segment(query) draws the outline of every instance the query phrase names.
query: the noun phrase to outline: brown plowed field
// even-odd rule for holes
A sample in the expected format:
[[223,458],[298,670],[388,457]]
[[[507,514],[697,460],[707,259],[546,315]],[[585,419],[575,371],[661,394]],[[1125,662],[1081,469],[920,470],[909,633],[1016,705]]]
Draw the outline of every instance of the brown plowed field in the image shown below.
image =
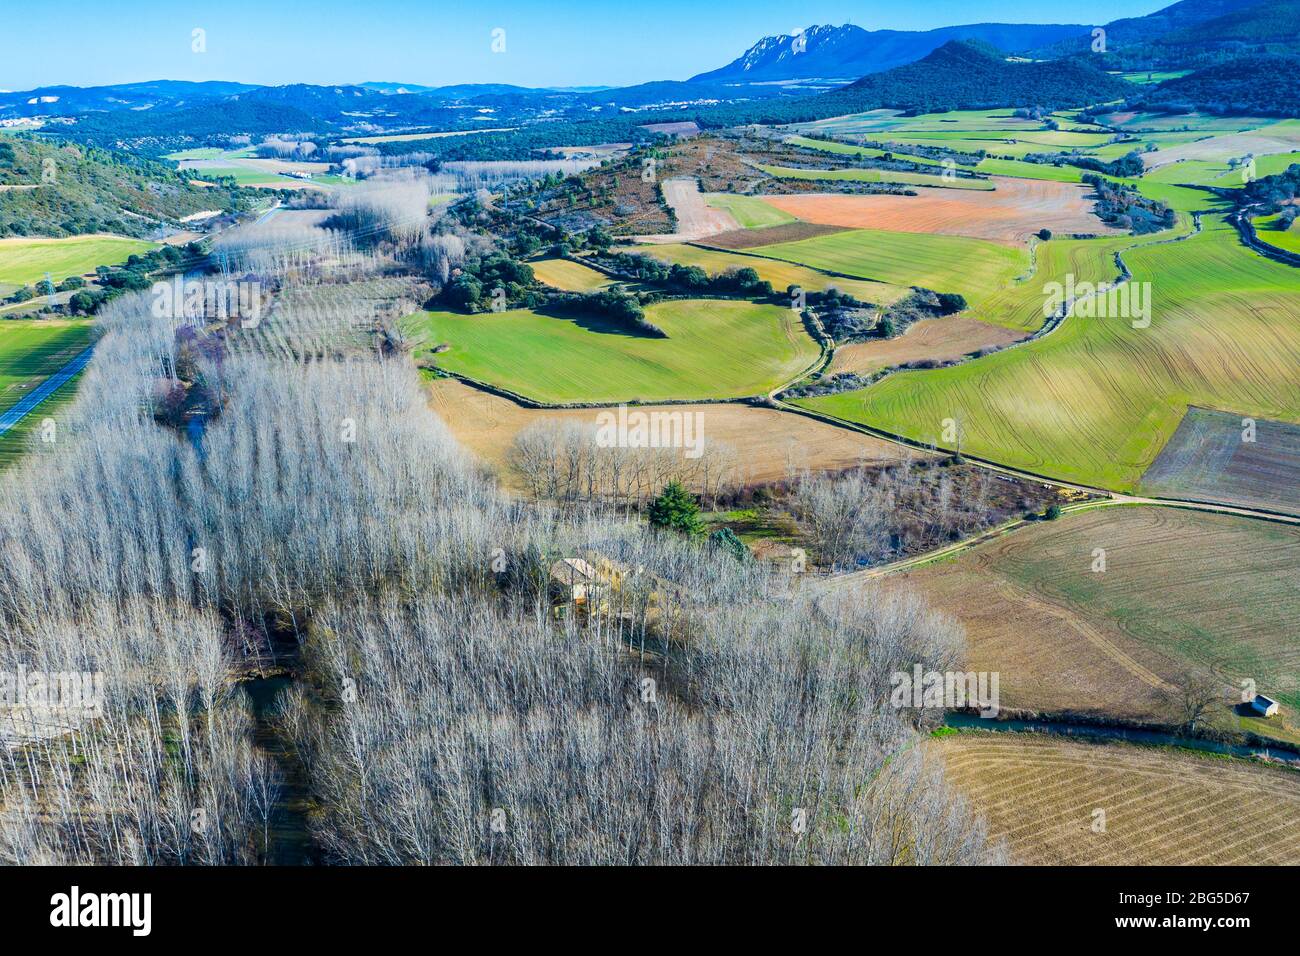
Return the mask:
[[[638,406],[639,410],[700,411],[703,415],[703,433],[706,443],[719,443],[735,449],[742,464],[744,482],[761,482],[785,479],[791,470],[843,470],[864,462],[869,464],[904,460],[910,452],[900,446],[831,426],[799,415],[739,404],[705,404],[686,406]],[[528,409],[454,379],[438,379],[430,383],[431,405],[460,442],[496,469],[508,484],[512,479],[505,460],[516,435],[530,424],[548,419],[595,423],[600,409]]]
[[832,373],[851,372],[866,373],[882,368],[926,360],[944,362],[957,359],[985,347],[1002,347],[1027,337],[1025,333],[962,316],[920,320],[902,335],[889,340],[877,339],[837,347],[830,369]]
[[[1300,699],[1300,638],[1293,624],[1300,613],[1300,529],[1252,519],[1150,506],[1110,506],[1018,530],[946,560],[886,579],[895,586],[912,588],[965,625],[969,670],[999,672],[1003,708],[1178,721],[1176,702],[1162,697],[1186,670],[1211,674],[1221,683],[1224,704],[1216,704],[1212,719],[1218,726],[1291,736]],[[1282,702],[1283,715],[1266,722],[1236,717],[1225,705],[1247,677]],[[1105,568],[1093,571],[1098,549],[1104,549]]]
[[1255,441],[1243,441],[1244,416],[1191,406],[1153,464],[1143,474],[1140,487],[1144,494],[1221,502],[1300,515],[1300,425],[1262,419],[1255,421]]
[[892,231],[954,235],[1019,244],[1044,227],[1061,237],[1076,233],[1113,235],[1119,233],[1094,216],[1090,187],[1075,184],[1004,177],[991,177],[997,187],[993,191],[965,190],[926,190],[919,196],[808,194],[763,197],[773,206],[810,223]]
[[[1300,775],[1295,771],[1156,748],[1112,743],[1083,743],[1035,734],[994,732],[953,735],[927,745],[943,759],[949,780],[988,821],[990,837],[1005,839],[1014,862],[1023,864],[1098,865],[1290,865],[1300,864]],[[1094,810],[1104,810],[1105,832],[1093,832]]]

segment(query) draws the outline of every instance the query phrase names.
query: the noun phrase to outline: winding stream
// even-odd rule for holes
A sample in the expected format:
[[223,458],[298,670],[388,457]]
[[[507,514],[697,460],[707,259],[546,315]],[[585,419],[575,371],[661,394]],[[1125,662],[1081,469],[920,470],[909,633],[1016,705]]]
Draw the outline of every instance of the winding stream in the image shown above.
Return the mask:
[[1107,725],[1077,724],[1060,721],[1036,720],[1003,720],[985,719],[965,713],[950,712],[945,715],[943,726],[959,729],[973,729],[996,732],[1011,732],[1034,733],[1109,741],[1119,741],[1145,745],[1168,746],[1242,758],[1263,758],[1300,768],[1300,753],[1287,749],[1231,744],[1197,738],[1185,737],[1163,732]]

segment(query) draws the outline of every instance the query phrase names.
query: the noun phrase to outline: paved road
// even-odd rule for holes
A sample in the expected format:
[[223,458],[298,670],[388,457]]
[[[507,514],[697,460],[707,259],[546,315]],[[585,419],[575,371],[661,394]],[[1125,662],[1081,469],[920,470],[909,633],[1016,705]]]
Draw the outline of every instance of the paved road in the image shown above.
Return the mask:
[[18,402],[0,415],[0,437],[18,424],[59,388],[84,368],[88,363],[93,353],[93,345],[81,352],[58,371],[44,380]]

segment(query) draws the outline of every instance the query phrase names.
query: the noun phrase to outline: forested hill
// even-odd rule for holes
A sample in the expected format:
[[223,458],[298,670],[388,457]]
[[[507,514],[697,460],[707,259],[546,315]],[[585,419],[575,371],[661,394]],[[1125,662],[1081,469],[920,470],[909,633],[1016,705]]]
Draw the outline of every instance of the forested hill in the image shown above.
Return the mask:
[[257,135],[291,131],[303,133],[323,132],[332,128],[330,124],[295,107],[278,103],[231,99],[182,109],[91,113],[81,116],[73,126],[58,129],[61,134],[86,142],[108,147],[121,146],[152,156],[171,147],[175,137],[188,137],[201,144],[209,137],[224,137],[236,132]]
[[1208,112],[1271,116],[1300,116],[1300,55],[1265,54],[1236,59],[1167,81],[1143,96],[1142,106],[1159,109],[1194,109]]
[[978,108],[1036,106],[1055,109],[1123,99],[1134,91],[1132,85],[1099,69],[1084,57],[1032,63],[1008,61],[999,50],[977,41],[951,41],[917,62],[865,77],[843,88],[816,96],[791,100],[716,107],[699,112],[699,119],[711,125],[800,122],[880,108],[893,108],[919,113]]
[[243,201],[241,192],[191,186],[187,177],[164,165],[113,151],[46,140],[33,135],[0,135],[0,186],[11,187],[0,190],[0,236],[61,236],[102,232],[146,238],[154,236],[160,223],[177,224],[185,216],[204,210],[237,208]]
[[[1174,69],[1199,69],[1244,56],[1268,53],[1300,53],[1300,0],[1184,0],[1144,17],[1122,19],[1105,24],[1105,50],[1096,57],[1108,70]],[[1057,56],[1092,51],[1091,35],[1044,48],[1038,55]]]

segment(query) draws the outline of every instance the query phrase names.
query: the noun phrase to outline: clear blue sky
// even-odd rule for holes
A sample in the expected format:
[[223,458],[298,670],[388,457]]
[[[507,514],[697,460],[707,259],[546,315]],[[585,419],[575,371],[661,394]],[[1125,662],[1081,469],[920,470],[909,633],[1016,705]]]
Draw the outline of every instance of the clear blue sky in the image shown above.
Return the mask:
[[[23,90],[46,85],[99,85],[152,79],[229,80],[269,84],[300,82],[329,84],[381,80],[433,85],[466,82],[503,82],[529,86],[624,85],[655,79],[680,79],[727,63],[763,35],[788,32],[813,23],[853,23],[868,29],[924,29],[971,22],[1077,22],[1097,24],[1121,17],[1142,15],[1171,4],[1172,0],[1096,0],[1087,4],[1044,4],[1039,0],[872,0],[849,2],[810,0],[476,0],[279,0],[225,0],[203,4],[183,4],[170,0],[35,0],[12,8],[5,20],[12,29],[0,58],[0,89]],[[505,53],[491,53],[491,30],[505,29]],[[206,30],[206,53],[191,51],[194,28]]]

